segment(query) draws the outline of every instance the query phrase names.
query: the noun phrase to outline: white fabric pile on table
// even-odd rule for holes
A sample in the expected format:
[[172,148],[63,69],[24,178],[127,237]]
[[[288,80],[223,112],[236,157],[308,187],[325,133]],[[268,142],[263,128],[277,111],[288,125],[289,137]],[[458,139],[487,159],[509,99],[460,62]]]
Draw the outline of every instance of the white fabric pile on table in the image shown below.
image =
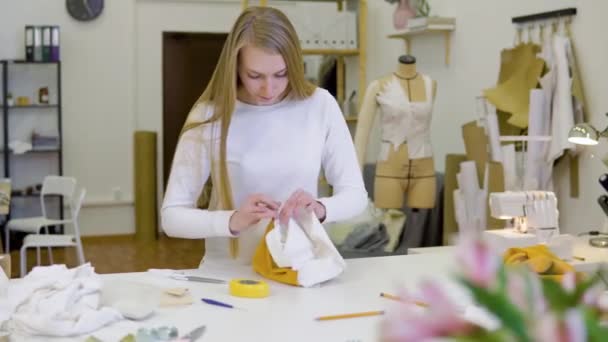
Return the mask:
[[8,320],[8,328],[18,334],[65,337],[90,333],[123,318],[121,314],[115,309],[107,307],[100,307],[102,281],[89,263],[69,270],[65,265],[54,265],[34,268],[25,278],[8,283],[7,278],[0,288],[0,319],[4,321]]

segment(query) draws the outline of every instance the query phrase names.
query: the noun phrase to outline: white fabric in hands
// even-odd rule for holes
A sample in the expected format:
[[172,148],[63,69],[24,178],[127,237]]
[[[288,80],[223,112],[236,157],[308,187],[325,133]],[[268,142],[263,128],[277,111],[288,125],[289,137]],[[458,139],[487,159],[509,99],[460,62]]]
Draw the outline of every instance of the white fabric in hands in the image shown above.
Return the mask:
[[298,272],[298,283],[304,287],[310,287],[337,277],[345,270],[346,263],[331,241],[326,231],[313,212],[302,211],[297,214],[297,219],[290,218],[287,227],[281,227],[279,223],[275,220],[275,226],[265,237],[268,249],[275,263],[280,267],[290,267]]
[[7,297],[2,299],[8,302],[7,307],[12,318],[10,324],[20,334],[67,337],[90,333],[123,318],[117,310],[107,307],[99,307],[102,284],[100,277],[94,271],[93,267],[88,263],[69,270],[65,265],[54,265],[34,268],[27,276],[16,282],[9,284]]

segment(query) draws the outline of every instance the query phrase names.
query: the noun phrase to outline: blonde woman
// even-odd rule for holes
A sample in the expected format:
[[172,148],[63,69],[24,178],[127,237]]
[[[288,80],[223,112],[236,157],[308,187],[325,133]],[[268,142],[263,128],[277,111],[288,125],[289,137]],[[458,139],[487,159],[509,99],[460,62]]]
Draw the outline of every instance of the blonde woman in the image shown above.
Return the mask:
[[[177,145],[161,211],[163,229],[169,236],[194,239],[206,238],[205,264],[212,260],[231,258],[250,265],[256,247],[263,236],[265,227],[272,218],[285,224],[300,209],[312,211],[321,222],[329,222],[347,219],[359,214],[367,205],[367,197],[350,134],[336,101],[328,92],[305,81],[301,48],[293,26],[281,11],[267,7],[250,7],[240,15],[228,36],[212,78],[189,115]],[[317,198],[318,179],[321,168],[334,191],[331,197]],[[213,185],[209,208],[197,208],[204,186],[210,177]]]

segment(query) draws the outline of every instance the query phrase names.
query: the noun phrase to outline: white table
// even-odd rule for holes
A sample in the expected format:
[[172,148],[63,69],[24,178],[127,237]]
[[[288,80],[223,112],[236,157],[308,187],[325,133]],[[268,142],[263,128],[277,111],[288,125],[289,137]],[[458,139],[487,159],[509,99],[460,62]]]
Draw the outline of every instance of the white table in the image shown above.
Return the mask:
[[[228,294],[227,285],[217,285],[173,280],[146,273],[103,274],[104,281],[113,286],[129,283],[149,284],[159,288],[189,287],[195,299],[194,305],[177,308],[161,308],[150,318],[137,322],[124,320],[91,334],[105,341],[116,341],[129,333],[135,333],[139,327],[177,326],[181,335],[204,323],[208,329],[200,341],[347,341],[354,342],[377,341],[382,316],[366,317],[320,322],[314,319],[319,316],[391,309],[398,303],[378,296],[382,292],[396,294],[404,287],[410,290],[418,289],[423,279],[436,279],[451,290],[451,296],[463,306],[467,306],[469,300],[467,295],[454,286],[448,275],[455,271],[454,248],[440,248],[420,254],[402,256],[380,257],[347,260],[347,269],[344,274],[318,288],[299,288],[268,281],[271,287],[271,296],[264,299],[249,299],[233,297]],[[229,272],[222,264],[193,271],[198,275],[226,279],[239,278],[262,279],[249,267],[232,265]],[[575,246],[575,255],[587,258],[587,265],[599,265],[608,261],[608,250],[592,249],[585,246],[586,240],[581,239]],[[202,296],[230,303],[243,310],[229,309],[208,305],[199,301]],[[84,341],[84,336],[73,339],[27,339],[33,341]]]
[[[565,260],[572,265],[577,271],[582,272],[591,273],[597,271],[600,267],[605,266],[608,262],[608,248],[599,248],[590,246],[588,242],[589,237],[575,237],[572,253],[577,258],[573,260]],[[410,248],[407,252],[411,255],[446,254],[452,255],[456,251],[456,246],[451,245],[449,246],[423,247],[417,248]]]
[[[117,284],[124,281],[144,283],[164,287],[188,286],[196,299],[193,305],[179,308],[163,309],[144,321],[121,321],[92,334],[105,341],[115,341],[140,327],[176,326],[182,334],[204,323],[208,329],[200,341],[365,341],[377,341],[379,325],[383,316],[354,318],[331,321],[315,321],[315,317],[327,315],[391,309],[397,302],[378,296],[382,292],[397,294],[401,286],[412,290],[417,289],[422,278],[446,279],[449,270],[453,269],[453,258],[444,254],[429,255],[395,256],[358,259],[349,259],[347,270],[339,277],[318,288],[300,288],[270,282],[271,296],[264,299],[249,299],[230,296],[226,285],[217,285],[173,280],[146,273],[132,273],[103,275],[104,280]],[[239,277],[262,279],[249,268],[244,266],[231,272],[210,268],[200,274],[228,279]],[[230,303],[244,310],[228,309],[197,302],[202,297],[207,297]],[[39,341],[83,341],[84,337],[76,339],[39,339]]]

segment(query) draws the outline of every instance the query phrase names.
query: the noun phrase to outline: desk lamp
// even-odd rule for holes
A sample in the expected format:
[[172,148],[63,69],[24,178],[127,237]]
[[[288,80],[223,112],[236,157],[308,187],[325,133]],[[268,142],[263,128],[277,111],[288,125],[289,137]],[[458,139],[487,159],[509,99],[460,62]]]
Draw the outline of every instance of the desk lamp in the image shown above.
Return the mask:
[[[597,145],[600,137],[608,138],[608,127],[603,130],[604,131],[599,131],[589,123],[580,123],[572,127],[569,133],[568,141],[575,144],[584,145]],[[606,115],[608,116],[608,112]]]

